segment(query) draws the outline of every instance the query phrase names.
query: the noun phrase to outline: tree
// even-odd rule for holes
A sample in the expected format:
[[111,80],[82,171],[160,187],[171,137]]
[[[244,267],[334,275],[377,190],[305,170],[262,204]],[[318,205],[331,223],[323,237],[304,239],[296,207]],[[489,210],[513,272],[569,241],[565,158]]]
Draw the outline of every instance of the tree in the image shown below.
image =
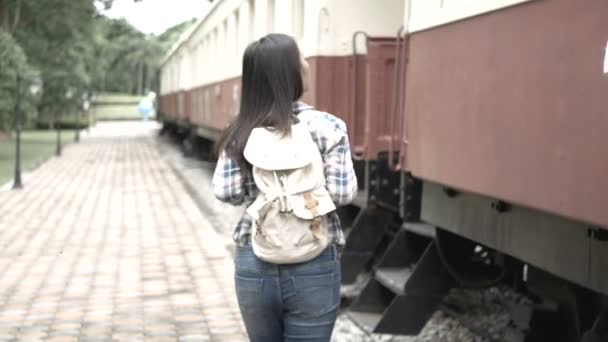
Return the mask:
[[22,112],[30,113],[34,107],[34,101],[26,90],[27,86],[26,82],[19,82],[20,89],[17,89],[17,77],[27,78],[36,72],[28,64],[26,55],[11,35],[3,29],[0,29],[0,45],[3,49],[0,49],[0,131],[9,131],[13,125],[13,119],[15,108],[15,95],[16,91],[20,91],[22,96],[21,107]]
[[123,92],[137,94],[143,94],[147,89],[151,89],[157,80],[155,78],[162,59],[166,53],[179,38],[182,33],[196,21],[194,19],[170,28],[159,36],[145,35],[123,20],[116,20],[100,17],[98,23],[100,28],[98,32],[102,33],[99,38],[102,42],[98,47],[103,52],[96,55],[103,55],[103,61],[97,61],[104,65],[107,71],[103,75],[102,85],[96,84],[95,89],[112,92]]
[[44,83],[41,101],[38,107],[38,118],[52,126],[55,120],[65,112],[74,111],[80,104],[82,94],[105,91],[142,94],[154,84],[160,62],[165,53],[193,21],[172,28],[160,36],[145,35],[123,20],[108,19],[97,11],[98,6],[109,7],[116,0],[60,0],[46,1],[0,0],[0,29],[4,32],[0,42],[0,68],[0,127],[10,127],[11,110],[7,104],[13,95],[7,89],[14,89],[16,85],[12,74],[1,74],[14,69],[13,65],[22,64],[23,69],[36,69]]
[[[97,2],[101,4],[105,9],[107,9],[111,8],[115,0],[98,0]],[[141,0],[132,0],[135,2],[139,2],[143,0]]]
[[107,71],[104,75],[101,90],[105,91],[122,92],[142,94],[145,89],[149,88],[149,70],[156,68],[164,51],[162,46],[154,36],[147,36],[134,28],[124,20],[112,20],[105,18],[100,18],[100,26],[105,27],[105,37],[100,37],[103,42],[98,48],[104,49],[105,53],[103,64],[107,67]]
[[[19,27],[15,32],[15,37],[29,57],[31,62],[40,72],[44,81],[44,89],[40,105],[39,118],[52,125],[61,114],[78,106],[80,101],[78,94],[88,89],[91,81],[88,70],[93,62],[88,56],[91,52],[88,46],[93,34],[93,20],[96,15],[96,11],[92,0],[56,0],[52,1],[32,1],[24,2],[21,9],[22,20]],[[67,99],[65,95],[70,91],[77,95]]]

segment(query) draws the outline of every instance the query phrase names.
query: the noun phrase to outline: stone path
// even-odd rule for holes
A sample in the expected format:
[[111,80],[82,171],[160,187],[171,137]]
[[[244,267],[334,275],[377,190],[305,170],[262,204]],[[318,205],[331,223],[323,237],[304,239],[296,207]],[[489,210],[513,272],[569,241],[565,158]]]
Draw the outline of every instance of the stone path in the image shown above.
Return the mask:
[[234,294],[232,260],[208,221],[199,210],[165,161],[159,156],[153,137],[157,129],[154,123],[108,123],[99,125],[79,143],[67,146],[62,157],[52,159],[26,177],[23,191],[0,191],[0,341],[247,341]]

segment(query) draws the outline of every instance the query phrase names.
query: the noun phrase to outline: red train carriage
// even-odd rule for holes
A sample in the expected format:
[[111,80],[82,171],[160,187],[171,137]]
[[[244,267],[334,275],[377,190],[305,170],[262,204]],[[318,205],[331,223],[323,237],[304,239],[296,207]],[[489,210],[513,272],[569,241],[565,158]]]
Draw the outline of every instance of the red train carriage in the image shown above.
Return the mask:
[[[460,0],[302,1],[243,0],[214,2],[211,12],[172,51],[163,65],[160,107],[166,124],[188,130],[190,144],[208,156],[209,147],[238,111],[240,58],[247,43],[271,31],[285,32],[296,37],[311,67],[311,89],[304,100],[317,107],[340,116],[347,124],[361,191],[355,205],[339,209],[349,236],[342,257],[342,273],[346,300],[351,302],[349,316],[370,331],[397,334],[417,334],[453,287],[475,287],[509,283],[534,293],[553,305],[541,313],[556,322],[551,332],[531,330],[520,335],[567,341],[603,341],[608,309],[608,273],[602,272],[608,265],[608,217],[602,195],[608,192],[607,140],[602,133],[607,131],[608,77],[602,67],[608,35],[608,3],[604,0]],[[539,310],[530,309],[531,325]]]
[[[380,332],[416,334],[425,322],[423,311],[427,318],[450,287],[486,285],[506,279],[517,282],[556,305],[550,313],[556,320],[552,333],[564,341],[603,341],[606,333],[606,295],[608,291],[608,273],[604,272],[608,258],[608,216],[603,198],[608,191],[608,159],[605,153],[608,143],[602,133],[608,129],[608,117],[604,115],[608,106],[608,76],[601,67],[605,60],[608,35],[608,2],[593,0],[577,1],[557,0],[553,1],[531,1],[463,18],[456,13],[451,22],[441,15],[428,17],[438,22],[409,32],[403,62],[408,65],[402,75],[406,87],[399,93],[403,101],[400,168],[404,171],[401,184],[402,214],[409,211],[407,198],[419,197],[420,223],[404,217],[403,225],[374,267],[374,277],[353,306],[354,316],[371,329]],[[421,252],[414,247],[408,233],[429,236],[427,248]],[[424,26],[414,18],[429,12],[412,6],[411,23]],[[382,181],[389,182],[391,178],[388,174]],[[403,316],[416,318],[404,321]]]

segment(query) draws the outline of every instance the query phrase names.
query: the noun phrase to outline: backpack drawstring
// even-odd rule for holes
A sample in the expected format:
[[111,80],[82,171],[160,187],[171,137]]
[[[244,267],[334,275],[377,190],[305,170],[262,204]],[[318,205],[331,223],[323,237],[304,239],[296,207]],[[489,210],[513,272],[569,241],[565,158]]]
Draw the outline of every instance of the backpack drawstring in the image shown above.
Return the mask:
[[291,209],[288,202],[287,197],[285,186],[285,185],[287,181],[287,176],[283,174],[282,176],[281,174],[282,183],[276,171],[273,171],[274,178],[277,185],[280,190],[281,188],[281,192],[278,197],[281,206],[280,210],[282,213],[286,213],[291,212]]

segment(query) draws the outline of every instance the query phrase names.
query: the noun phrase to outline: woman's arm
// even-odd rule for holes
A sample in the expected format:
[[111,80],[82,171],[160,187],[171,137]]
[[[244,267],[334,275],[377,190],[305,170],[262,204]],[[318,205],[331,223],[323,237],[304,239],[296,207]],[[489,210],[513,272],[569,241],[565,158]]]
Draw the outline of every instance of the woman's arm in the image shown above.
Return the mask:
[[326,112],[322,112],[314,111],[304,111],[299,117],[307,122],[313,138],[319,149],[323,158],[326,183],[326,187],[332,199],[336,205],[341,206],[346,205],[352,202],[357,193],[358,185],[356,175],[354,171],[346,124],[339,118]]
[[341,206],[349,204],[355,198],[358,188],[357,178],[354,171],[353,166],[349,143],[347,137],[343,137],[325,156],[325,169],[327,189],[335,203]]
[[246,195],[243,178],[243,174],[241,169],[237,162],[225,155],[225,153],[221,153],[218,159],[212,182],[215,196],[221,201],[235,205],[239,205],[244,202]]

